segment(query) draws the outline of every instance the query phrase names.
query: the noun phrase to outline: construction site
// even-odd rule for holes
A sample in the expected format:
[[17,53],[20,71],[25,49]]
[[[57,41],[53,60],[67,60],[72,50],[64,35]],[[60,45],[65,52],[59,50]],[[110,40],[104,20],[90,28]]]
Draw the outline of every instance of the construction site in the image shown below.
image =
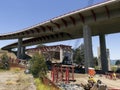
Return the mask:
[[[52,46],[43,46],[35,48],[28,49],[26,52],[29,56],[33,56],[34,54],[34,53],[38,52],[44,54],[46,61],[47,66],[49,70],[47,74],[47,79],[51,80],[50,81],[46,80],[48,85],[51,83],[57,87],[58,88],[62,90],[107,90],[105,89],[112,90],[120,90],[120,73],[115,73],[116,75],[114,76],[114,72],[112,71],[110,71],[106,73],[101,73],[100,71],[102,70],[99,70],[99,72],[93,68],[89,68],[88,74],[85,73],[85,68],[77,68],[81,66],[79,66],[73,65],[73,56],[71,46],[63,45],[56,45]],[[21,68],[22,71],[28,69],[27,67],[27,63],[28,61],[21,59],[20,60],[15,57],[14,53],[10,53],[5,51],[1,51],[1,55],[5,53],[7,53],[10,58],[9,57],[11,68]],[[0,79],[1,77],[1,81],[2,87],[1,87],[2,89],[4,85],[3,83],[5,83],[6,84],[4,80],[8,80],[7,79],[8,76],[4,74],[4,77],[1,72],[2,77],[1,75]],[[15,74],[10,76],[12,81],[12,77],[13,79],[13,82],[16,82],[17,78],[15,80],[14,76],[16,76]],[[33,88],[29,90],[34,90],[35,88],[35,86],[33,84],[32,86],[28,86]],[[66,59],[61,60],[60,61],[61,57],[63,57]],[[11,84],[11,88],[13,86],[14,84]],[[7,78],[3,80],[2,79],[2,78]],[[11,58],[11,56],[13,57],[14,55],[14,58]],[[34,83],[34,81],[30,82],[33,83]],[[30,77],[32,81],[32,79],[30,76],[29,79]],[[7,84],[6,87],[8,87]],[[77,72],[80,71],[82,72]],[[56,53],[57,51],[57,55]],[[7,74],[7,72],[5,73]],[[64,52],[61,52],[62,51]],[[11,72],[8,72],[9,73]]]
[[[106,45],[107,44],[106,35],[117,33],[120,33],[120,0],[106,0],[100,3],[93,4],[93,0],[88,0],[88,6],[54,18],[22,30],[4,34],[0,34],[0,40],[16,40],[18,41],[3,46],[0,51],[0,90],[42,90],[38,88],[44,87],[43,90],[120,90],[120,60],[118,60],[117,64],[112,66],[110,59],[110,52]],[[58,42],[66,40],[73,40],[78,39],[76,42],[79,46],[73,45],[77,48],[73,48],[69,44],[65,45],[64,43],[49,46],[45,44],[48,43]],[[92,37],[96,37],[94,36],[98,36],[99,47],[98,48],[98,56],[96,57],[94,56],[93,45]],[[83,41],[81,45],[80,45],[80,40],[81,38]],[[43,86],[39,86],[41,82]],[[37,76],[38,81],[36,79]],[[35,82],[39,83],[39,85]]]

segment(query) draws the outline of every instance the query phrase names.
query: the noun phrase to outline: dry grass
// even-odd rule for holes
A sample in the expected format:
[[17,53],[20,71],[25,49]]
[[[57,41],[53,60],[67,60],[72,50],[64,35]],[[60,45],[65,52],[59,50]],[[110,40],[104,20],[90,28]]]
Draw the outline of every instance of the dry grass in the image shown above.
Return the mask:
[[38,78],[35,79],[36,90],[61,90],[57,88],[56,88],[50,84],[48,85],[43,84],[41,80]]
[[9,71],[3,72],[1,72],[0,75],[1,75],[0,78],[0,90],[36,90],[35,86],[34,85],[34,80],[32,76],[33,75],[28,75],[24,74],[24,72],[18,69],[14,69]]
[[0,50],[0,58],[5,52],[8,56],[9,57],[16,58],[16,55],[14,53],[6,51],[7,50]]
[[14,90],[26,90],[26,88],[28,88],[30,84],[29,83],[29,79],[25,76],[24,75],[19,73],[17,76],[17,79],[15,80],[10,79],[5,82],[6,83],[6,87],[9,88],[11,90],[10,88],[13,88],[14,86]]

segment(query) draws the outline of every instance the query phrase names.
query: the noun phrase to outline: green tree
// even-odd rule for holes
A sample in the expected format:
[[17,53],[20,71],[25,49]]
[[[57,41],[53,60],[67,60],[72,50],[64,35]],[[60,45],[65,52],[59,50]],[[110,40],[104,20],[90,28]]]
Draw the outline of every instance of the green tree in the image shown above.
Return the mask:
[[79,64],[79,63],[83,63],[84,61],[84,44],[81,44],[79,47],[74,50],[73,51],[74,55],[73,53],[73,58],[75,61],[75,62]]
[[80,50],[78,48],[74,50],[73,59],[74,59],[76,63],[81,63],[82,60],[80,56]]
[[98,66],[98,58],[96,57],[93,58],[94,64],[96,66]]
[[42,54],[36,53],[35,53],[30,61],[30,71],[34,77],[36,77],[43,78],[46,74],[47,70],[47,66],[45,62],[45,59]]
[[4,53],[1,57],[2,68],[7,70],[10,69],[9,59],[6,53]]
[[[84,44],[81,44],[79,47],[74,50],[73,51],[73,58],[75,61],[75,62],[79,64],[80,62],[80,64],[84,64],[85,58],[84,48]],[[98,61],[97,57],[93,57],[94,65],[97,66],[98,66]]]
[[115,65],[120,65],[120,60],[117,60],[115,63]]

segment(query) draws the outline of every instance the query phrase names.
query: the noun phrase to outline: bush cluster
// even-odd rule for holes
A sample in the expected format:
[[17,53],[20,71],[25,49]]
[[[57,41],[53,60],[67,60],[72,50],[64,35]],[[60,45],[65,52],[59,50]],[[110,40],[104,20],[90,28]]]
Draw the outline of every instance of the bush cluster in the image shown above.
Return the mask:
[[47,66],[45,62],[45,59],[42,54],[36,53],[35,53],[30,61],[30,71],[34,77],[37,77],[42,78],[46,75],[47,71]]
[[10,68],[9,58],[8,57],[6,53],[1,56],[0,65],[1,70],[2,69],[9,70]]

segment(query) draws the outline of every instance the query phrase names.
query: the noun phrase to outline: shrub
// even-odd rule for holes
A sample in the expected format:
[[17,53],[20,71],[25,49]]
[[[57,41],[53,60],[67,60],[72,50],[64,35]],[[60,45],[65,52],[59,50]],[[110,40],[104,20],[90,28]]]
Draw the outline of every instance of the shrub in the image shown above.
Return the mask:
[[36,53],[32,58],[30,61],[30,71],[34,77],[36,77],[43,78],[46,74],[47,70],[47,66],[45,62],[45,59],[42,54]]
[[9,59],[6,53],[2,55],[1,58],[2,68],[7,70],[10,69]]
[[43,84],[41,80],[42,79],[36,78],[35,80],[36,90],[49,90],[49,87],[48,86]]
[[55,87],[51,85],[52,86],[48,85],[47,85],[43,83],[42,83],[41,79],[37,78],[35,80],[36,90],[61,90],[57,88],[55,88]]
[[114,66],[111,67],[111,70],[115,72],[116,72],[117,68],[118,67],[114,65]]
[[20,68],[13,68],[13,72],[17,73],[20,72]]

